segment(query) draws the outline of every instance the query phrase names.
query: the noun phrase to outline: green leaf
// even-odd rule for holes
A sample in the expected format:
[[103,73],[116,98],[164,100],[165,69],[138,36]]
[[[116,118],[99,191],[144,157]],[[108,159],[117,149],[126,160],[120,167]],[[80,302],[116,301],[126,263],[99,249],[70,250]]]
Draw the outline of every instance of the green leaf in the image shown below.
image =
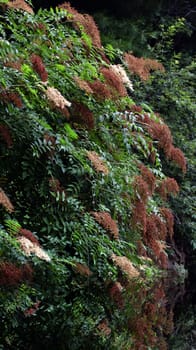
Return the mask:
[[72,140],[77,140],[78,138],[78,136],[75,131],[71,128],[70,124],[66,123],[65,125],[64,123],[64,128],[69,139],[70,138]]

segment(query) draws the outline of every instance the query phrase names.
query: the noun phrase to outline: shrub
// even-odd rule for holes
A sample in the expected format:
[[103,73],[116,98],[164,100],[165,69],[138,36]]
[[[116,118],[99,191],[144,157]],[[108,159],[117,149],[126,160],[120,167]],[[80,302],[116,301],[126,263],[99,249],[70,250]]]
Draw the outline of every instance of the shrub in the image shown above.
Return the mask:
[[[141,106],[136,107],[119,76],[115,74],[105,58],[104,48],[100,47],[98,32],[91,17],[79,14],[66,3],[61,9],[40,10],[35,14],[19,2],[15,2],[16,10],[10,10],[1,15],[0,66],[0,135],[1,139],[0,156],[2,163],[0,201],[0,215],[1,219],[0,236],[1,253],[0,258],[0,273],[2,289],[0,296],[1,303],[4,307],[2,312],[0,341],[2,346],[19,349],[40,347],[52,349],[87,349],[90,343],[96,349],[139,348],[136,337],[140,326],[145,334],[147,316],[142,316],[145,304],[141,301],[160,268],[167,268],[166,244],[164,235],[147,241],[145,234],[147,217],[157,214],[162,201],[155,190],[165,179],[159,154],[164,145],[158,131],[158,140],[142,122],[145,118],[162,126],[169,132],[164,122],[153,112],[147,114]],[[152,347],[158,342],[158,333],[162,338],[165,313],[163,308],[163,316],[154,332],[153,323],[149,323],[150,330],[145,341]],[[138,241],[142,241],[146,255],[143,259],[137,256]],[[167,192],[178,192],[176,180],[169,179],[175,187],[167,187]],[[137,322],[135,327],[131,325],[137,314]],[[157,314],[161,310],[157,301]],[[153,151],[154,163],[150,160]],[[168,226],[168,215],[164,215]],[[136,211],[142,208],[142,215]]]

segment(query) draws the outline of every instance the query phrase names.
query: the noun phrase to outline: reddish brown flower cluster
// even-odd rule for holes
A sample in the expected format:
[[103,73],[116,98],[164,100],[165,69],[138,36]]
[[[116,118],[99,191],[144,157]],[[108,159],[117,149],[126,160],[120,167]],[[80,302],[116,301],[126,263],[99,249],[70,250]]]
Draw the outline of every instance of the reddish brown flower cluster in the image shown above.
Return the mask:
[[141,240],[137,242],[137,249],[138,255],[145,257],[147,257],[146,249],[145,249],[144,245]]
[[138,58],[134,56],[130,53],[125,53],[124,58],[127,65],[131,73],[133,73],[137,75],[143,80],[148,80],[150,76],[150,72],[159,70],[163,72],[165,71],[165,70],[162,64],[159,62],[155,60],[142,58]]
[[164,252],[166,251],[161,251],[159,257],[159,261],[160,267],[164,268],[162,269],[167,269],[169,264],[168,259],[168,257],[166,253]]
[[156,178],[155,177],[151,170],[150,170],[142,164],[141,165],[140,163],[139,168],[141,172],[141,174],[145,182],[147,183],[148,187],[149,194],[152,195],[155,189]]
[[167,268],[168,266],[168,259],[167,255],[164,250],[166,246],[165,241],[167,234],[167,226],[165,222],[157,215],[153,214],[149,215],[151,216],[147,216],[146,223],[146,230],[144,233],[144,241],[147,246],[151,249],[154,255],[155,260],[159,263],[162,268]]
[[74,269],[76,273],[79,273],[80,275],[88,277],[92,275],[92,273],[87,265],[83,264],[76,262],[78,263],[75,263]]
[[156,315],[157,307],[155,304],[149,301],[149,302],[146,303],[144,307],[144,311],[147,315],[148,319],[151,319],[149,320],[154,321],[155,315]]
[[164,332],[164,328],[166,324],[167,320],[167,311],[165,306],[166,302],[166,298],[164,298],[163,300],[162,298],[162,303],[160,299],[159,301],[159,307],[158,309],[159,313],[157,319],[157,329],[161,330],[162,328],[162,336]]
[[[168,234],[171,238],[173,234],[173,216],[171,212],[165,208],[160,209],[160,215],[150,214],[152,215],[147,216],[146,209],[146,203],[149,195],[152,195],[155,189],[165,200],[167,199],[167,195],[171,193],[176,194],[179,189],[177,182],[173,179],[168,178],[162,181],[160,185],[156,189],[155,187],[156,183],[156,179],[152,172],[143,165],[139,165],[141,175],[135,178],[134,187],[136,199],[134,205],[132,220],[132,225],[143,230],[143,240],[145,244],[150,248],[154,258],[157,263],[164,269],[168,268],[168,257],[165,251],[166,246],[165,241]],[[146,252],[141,241],[138,249],[140,252],[140,254],[146,256]]]
[[175,179],[167,177],[167,178],[162,181],[156,189],[157,193],[161,196],[163,200],[167,200],[168,195],[172,194],[175,195],[179,192],[179,187]]
[[74,122],[75,121],[83,125],[89,129],[89,130],[94,128],[95,124],[93,113],[89,110],[89,108],[82,103],[76,103],[76,101],[73,105],[73,114],[72,118]]
[[132,112],[137,113],[141,113],[142,111],[142,107],[141,106],[133,105],[132,105],[130,109]]
[[170,148],[173,142],[171,132],[168,126],[165,124],[158,123],[154,121],[151,121],[149,130],[150,134],[153,139],[158,140],[158,143],[159,147],[163,149],[166,155],[170,150]]
[[9,199],[1,187],[0,190],[0,203],[8,212],[12,213],[14,211],[14,207]]
[[136,334],[136,338],[134,350],[147,350],[149,347],[145,345],[146,341],[145,342],[146,338],[148,341],[148,345],[153,346],[155,345],[156,341],[156,337],[155,333],[152,329],[152,325],[148,319],[146,314],[145,313],[142,317],[140,314],[140,317],[136,319],[135,320],[134,327],[133,325],[135,336]]
[[139,115],[137,116],[137,120],[146,127],[149,133],[152,138],[153,139],[158,141],[158,146],[163,150],[165,154],[168,159],[174,162],[181,168],[184,173],[186,172],[186,160],[182,151],[178,148],[174,147],[172,143],[173,141],[170,129],[169,128],[161,119],[160,122],[151,119],[148,114],[143,114],[145,115]]
[[156,224],[154,220],[154,216],[156,215],[152,214],[149,216],[147,216],[146,221],[146,229],[145,233],[144,238],[145,243],[148,244],[150,240],[153,240],[158,238],[158,232]]
[[[82,18],[81,19],[81,23],[84,28],[85,32],[89,35],[92,40],[93,45],[96,47],[100,48],[102,47],[101,42],[100,33],[98,28],[92,16],[88,14],[84,14]],[[80,15],[81,17],[81,14]]]
[[101,68],[100,72],[102,73],[104,77],[106,82],[109,87],[114,98],[118,97],[116,96],[120,96],[122,97],[127,96],[127,92],[125,87],[120,76],[114,72],[115,71],[111,68]]
[[34,14],[34,12],[32,8],[23,0],[14,0],[12,1],[8,1],[10,2],[6,3],[6,7],[7,5],[9,9],[10,8],[18,9],[22,10],[31,14]]
[[46,82],[48,78],[48,74],[45,67],[41,57],[35,54],[32,54],[31,57],[31,62],[33,66],[33,68],[37,73],[40,77],[43,82]]
[[105,319],[101,321],[97,327],[98,331],[99,331],[105,336],[109,336],[111,333],[111,329],[108,325],[108,321],[109,320]]
[[182,151],[178,148],[175,148],[172,144],[167,153],[167,157],[172,161],[175,162],[182,170],[184,174],[186,171],[186,160],[184,155]]
[[38,302],[34,303],[32,307],[27,309],[24,311],[24,315],[27,317],[35,314],[38,309],[40,305],[41,301],[36,301]]
[[93,91],[88,83],[88,82],[83,80],[78,77],[74,77],[74,80],[77,84],[80,89],[84,91],[88,94],[92,94],[93,92]]
[[96,47],[101,48],[101,43],[100,34],[97,26],[92,16],[91,16],[87,14],[80,14],[77,10],[72,7],[71,7],[70,3],[66,2],[59,6],[60,8],[65,9],[69,12],[68,13],[72,14],[72,18],[71,19],[69,18],[70,21],[72,21],[75,27],[75,28],[80,30],[81,26],[83,27],[85,32],[89,35],[92,41],[92,42]]
[[21,269],[15,266],[14,264],[6,262],[2,263],[1,261],[0,266],[0,285],[3,286],[10,286],[17,285],[22,279],[22,274]]
[[[153,290],[153,295],[152,293],[153,300],[155,304],[158,303],[159,303],[165,299],[166,297],[164,289],[162,284],[160,281],[160,284],[159,282]],[[161,304],[163,304],[162,302]]]
[[171,334],[174,328],[174,323],[173,321],[174,317],[174,313],[172,309],[171,309],[168,314],[167,319],[167,321],[164,328],[164,332],[166,335]]
[[22,102],[20,97],[18,93],[6,91],[2,91],[4,92],[0,92],[0,101],[7,103],[11,103],[15,105],[18,108],[22,108]]
[[93,166],[97,172],[100,172],[106,175],[108,175],[109,171],[107,166],[106,165],[103,160],[101,160],[100,156],[94,151],[87,151],[87,156],[88,158],[91,162]]
[[152,59],[147,59],[149,58],[145,59],[145,67],[148,72],[152,71],[156,71],[158,70],[162,72],[165,72],[165,69],[162,63],[158,62],[159,61]]
[[137,121],[145,126],[149,127],[150,123],[151,125],[151,120],[150,116],[146,113],[142,113],[144,114],[137,114]]
[[[163,287],[163,280],[157,285],[153,286],[153,288],[149,291],[148,289],[148,299],[145,292],[145,297],[140,298],[139,296],[144,290],[144,288],[140,289],[138,294],[134,292],[134,298],[137,294],[137,299],[134,299],[135,312],[136,317],[129,320],[128,323],[129,328],[134,337],[132,337],[133,343],[131,349],[136,350],[147,350],[149,347],[155,349],[166,350],[167,348],[166,342],[163,336],[172,332],[173,324],[173,313],[171,309],[168,313],[166,307],[166,298],[165,293]],[[145,290],[147,293],[147,288]]]
[[145,203],[146,203],[148,198],[150,194],[149,189],[149,187],[146,181],[144,181],[143,176],[136,176],[134,180],[134,182],[133,186],[135,193],[135,195],[137,198]]
[[91,212],[91,213],[95,219],[105,230],[109,232],[111,237],[115,239],[118,239],[119,237],[119,230],[116,221],[112,219],[110,214],[106,212]]
[[160,338],[158,344],[159,342],[159,350],[168,350],[168,347],[165,339],[163,338],[164,337]]
[[174,230],[174,217],[170,209],[166,208],[160,208],[160,212],[164,219],[165,219],[166,223],[167,231],[170,238],[174,237],[173,236]]
[[64,117],[66,117],[66,119],[69,119],[70,115],[70,113],[68,109],[69,108],[64,107],[63,109],[59,108],[59,110]]
[[27,264],[18,267],[12,263],[6,262],[1,262],[0,265],[0,286],[15,286],[19,284],[23,281],[30,281],[32,280],[33,272],[32,268]]
[[136,305],[137,309],[137,316],[133,319],[129,321],[129,326],[131,331],[134,335],[133,339],[134,339],[133,345],[130,349],[137,350],[146,350],[150,347],[162,350],[167,350],[166,339],[165,341],[164,335],[172,334],[173,326],[173,313],[171,308],[169,311],[166,308],[167,301],[165,293],[163,287],[163,281],[156,286],[155,284],[148,294],[148,298],[145,303],[143,298],[141,302]]
[[120,282],[115,281],[117,282],[113,282],[111,286],[109,288],[109,294],[112,300],[115,302],[119,309],[122,309],[124,305],[124,301],[122,296],[122,292],[123,288],[121,284],[120,283]]
[[39,241],[38,240],[30,230],[25,229],[21,228],[19,232],[19,234],[25,237],[31,241],[32,242],[38,245],[40,245]]
[[9,128],[6,125],[0,124],[0,135],[7,145],[8,149],[9,148],[13,145],[13,142]]
[[150,216],[155,223],[157,230],[157,238],[161,240],[165,241],[167,234],[167,227],[165,222],[164,221],[159,215],[151,214],[151,216]]
[[135,339],[134,344],[134,348],[131,349],[136,350],[148,350],[149,347],[145,345],[144,346],[144,342],[143,344],[142,341],[143,340]]
[[151,214],[152,220],[154,220],[157,230],[157,235],[158,239],[163,240],[161,241],[165,241],[165,240],[167,236],[167,227],[165,222],[164,221],[159,215]]
[[110,90],[108,86],[104,83],[98,80],[94,80],[96,81],[90,82],[88,84],[92,90],[96,98],[101,101],[107,99],[112,98],[112,95]]
[[146,207],[142,200],[137,200],[134,204],[134,208],[132,218],[132,225],[135,227],[141,228],[145,234],[146,230]]
[[152,164],[154,164],[156,159],[156,152],[154,148],[153,147],[153,143],[151,140],[148,144],[148,148],[150,153],[149,155],[149,159]]
[[166,269],[168,268],[168,258],[164,250],[165,246],[165,244],[158,240],[156,240],[151,237],[148,241],[148,245],[151,249],[154,255],[155,260],[157,261],[161,268]]
[[[164,285],[162,280],[160,280],[154,287],[153,285],[153,289],[151,295],[152,301],[155,305],[158,304],[156,305],[160,306],[158,305],[163,306],[167,303],[163,302],[166,300],[166,296],[164,288]],[[166,311],[162,312],[165,313],[165,312]]]

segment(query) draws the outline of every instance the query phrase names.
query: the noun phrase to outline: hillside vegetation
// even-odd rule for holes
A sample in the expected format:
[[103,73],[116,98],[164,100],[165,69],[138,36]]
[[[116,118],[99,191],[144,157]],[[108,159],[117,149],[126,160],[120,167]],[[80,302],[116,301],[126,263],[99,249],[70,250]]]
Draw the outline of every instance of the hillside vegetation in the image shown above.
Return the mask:
[[91,16],[79,13],[66,2],[56,9],[40,10],[35,14],[28,4],[21,0],[2,3],[0,15],[0,158],[1,165],[0,186],[0,286],[1,328],[0,349],[93,349],[147,349],[160,350],[167,349],[165,338],[173,329],[173,309],[167,305],[163,279],[169,269],[176,275],[179,261],[176,255],[174,239],[174,212],[170,209],[168,200],[176,196],[180,190],[178,182],[185,176],[187,163],[183,153],[174,142],[162,109],[160,116],[155,93],[152,99],[155,111],[150,105],[145,89],[150,90],[156,76],[164,80],[168,73],[161,61],[150,58],[137,58],[130,52],[124,52],[109,45],[102,46],[99,30]]

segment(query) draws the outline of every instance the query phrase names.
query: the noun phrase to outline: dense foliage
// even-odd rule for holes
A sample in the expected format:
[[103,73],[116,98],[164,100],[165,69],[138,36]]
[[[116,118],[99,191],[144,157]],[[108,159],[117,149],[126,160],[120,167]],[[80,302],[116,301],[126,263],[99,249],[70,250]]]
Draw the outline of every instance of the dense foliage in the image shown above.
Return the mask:
[[[148,349],[166,349],[164,336],[172,330],[172,308],[166,311],[164,286],[158,279],[164,269],[174,268],[173,232],[174,216],[166,201],[180,192],[177,180],[182,178],[186,171],[186,161],[181,150],[174,146],[170,130],[162,118],[145,103],[136,104],[146,93],[139,80],[149,81],[152,71],[158,71],[161,77],[166,74],[164,66],[158,61],[141,58],[116,50],[110,45],[102,47],[99,31],[91,16],[80,14],[67,3],[54,10],[40,10],[34,15],[32,8],[22,1],[4,3],[0,19],[0,136],[1,140],[0,151],[1,168],[0,211],[1,220],[0,235],[0,281],[1,333],[0,344],[2,349],[37,349],[89,349],[89,344],[96,349]],[[169,169],[169,174],[164,170],[166,161]],[[174,178],[176,169],[182,174]]]
[[[196,72],[194,42],[195,33],[194,22],[194,8],[190,6],[190,11],[186,11],[187,2],[182,6],[177,6],[174,12],[175,3],[168,8],[167,17],[163,10],[158,16],[154,13],[149,21],[147,16],[140,15],[139,18],[132,18],[120,19],[113,17],[104,15],[102,20],[101,14],[96,14],[96,18],[101,28],[103,40],[106,45],[111,43],[116,47],[121,47],[121,49],[130,50],[139,55],[150,56],[157,58],[164,64],[167,71],[163,74],[159,72],[146,81],[139,80],[135,85],[135,93],[133,96],[137,103],[146,103],[151,106],[154,110],[161,112],[171,129],[174,141],[185,153],[188,165],[188,169],[185,178],[180,175],[177,168],[168,168],[168,162],[163,161],[163,168],[167,175],[175,174],[175,177],[181,185],[180,195],[170,202],[175,213],[175,237],[178,247],[178,258],[180,262],[184,261],[189,273],[189,278],[186,284],[186,295],[184,301],[184,305],[177,306],[176,313],[176,328],[171,339],[170,345],[171,349],[187,349],[196,342],[193,332],[195,315],[194,310],[194,304],[190,295],[195,295],[195,270],[196,266],[195,251],[196,246],[195,215],[195,200],[196,196],[195,185],[195,137],[196,133],[195,124],[196,107],[195,102],[195,77]],[[176,16],[185,16],[185,18]],[[184,323],[186,326],[184,330]]]

